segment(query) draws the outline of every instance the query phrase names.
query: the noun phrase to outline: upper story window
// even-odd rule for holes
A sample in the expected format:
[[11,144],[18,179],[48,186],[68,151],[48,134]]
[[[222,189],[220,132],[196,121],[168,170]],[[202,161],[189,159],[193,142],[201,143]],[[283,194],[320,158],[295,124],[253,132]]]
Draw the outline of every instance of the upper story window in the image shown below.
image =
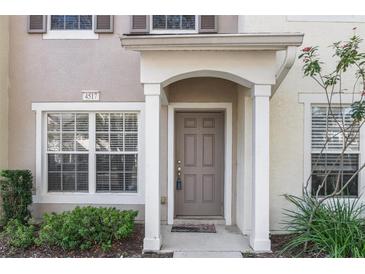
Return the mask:
[[27,18],[27,31],[31,34],[43,34],[43,39],[98,39],[99,37],[98,33],[109,34],[114,32],[114,17],[111,15],[50,15],[29,15]]
[[47,32],[43,34],[43,39],[98,39],[99,37],[98,33],[94,33],[95,16],[89,15],[50,15],[47,19]]
[[93,24],[92,15],[51,15],[51,22],[50,29],[53,30],[92,30],[92,29]]
[[198,23],[197,16],[193,15],[154,15],[150,17],[152,21],[151,24],[151,33],[198,33]]

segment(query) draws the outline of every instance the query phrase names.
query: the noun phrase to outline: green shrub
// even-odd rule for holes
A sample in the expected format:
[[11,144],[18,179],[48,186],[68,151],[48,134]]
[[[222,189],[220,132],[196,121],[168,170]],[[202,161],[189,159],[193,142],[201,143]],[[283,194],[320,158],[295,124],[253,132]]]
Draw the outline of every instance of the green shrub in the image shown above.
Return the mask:
[[[303,246],[307,243],[310,252],[320,253],[324,253],[331,257],[337,258],[344,257],[365,257],[365,222],[361,215],[364,211],[364,205],[360,205],[357,199],[353,200],[347,199],[332,198],[321,204],[314,198],[310,196],[299,197],[287,195],[286,198],[295,206],[295,210],[286,210],[286,215],[288,218],[285,223],[290,231],[294,233],[292,240],[286,246],[282,252],[299,250],[303,250]],[[310,219],[313,211],[314,212],[311,222]]]
[[33,225],[28,225],[23,223],[17,219],[11,219],[13,220],[9,220],[5,228],[5,235],[9,237],[9,243],[13,246],[19,248],[26,248],[34,244],[34,237],[35,229]]
[[80,248],[82,250],[88,249],[95,245],[100,245],[104,251],[110,248],[114,240],[121,240],[131,235],[134,229],[134,220],[138,213],[137,211],[121,211],[114,208],[98,208],[89,206],[87,207],[77,207],[73,210],[69,212],[65,212],[58,214],[53,213],[44,215],[43,222],[40,229],[37,244],[41,245],[58,246],[66,250],[71,250]]
[[4,170],[0,172],[1,179],[0,184],[1,195],[3,201],[2,205],[4,213],[5,223],[12,219],[17,219],[25,224],[31,215],[28,208],[32,201],[32,173],[28,170]]

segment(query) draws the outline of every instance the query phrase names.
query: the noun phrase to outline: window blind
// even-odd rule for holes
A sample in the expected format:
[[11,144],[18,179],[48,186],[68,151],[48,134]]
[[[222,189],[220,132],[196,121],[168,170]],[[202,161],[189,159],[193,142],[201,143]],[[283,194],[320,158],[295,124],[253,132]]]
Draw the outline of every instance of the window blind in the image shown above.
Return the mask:
[[[340,125],[344,125],[346,129],[351,125],[353,120],[350,112],[350,108],[332,107],[332,115],[328,107],[314,106],[312,109],[312,150],[317,150],[315,149],[321,150],[324,146],[326,150],[342,150],[344,146],[346,136],[354,139],[350,146],[349,145],[348,150],[357,151],[359,150],[359,127],[352,131],[348,130],[345,133],[345,135],[341,133],[340,128],[335,118],[339,121],[341,121]],[[326,144],[327,138],[329,138],[329,142]]]
[[137,113],[96,113],[96,192],[137,192],[137,177],[138,131],[138,118]]
[[[332,114],[327,106],[314,106],[312,108],[312,134],[311,138],[312,146],[311,164],[312,166],[312,194],[315,195],[322,182],[324,183],[319,192],[319,195],[327,195],[333,193],[333,191],[341,189],[357,170],[359,165],[359,152],[360,146],[359,127],[355,124],[353,127],[353,120],[351,116],[351,109],[348,107],[332,107]],[[357,196],[358,192],[358,176],[354,176],[349,184],[340,195],[343,196]],[[346,149],[344,154],[342,154],[345,144],[349,144],[349,140],[353,141]],[[341,132],[340,126],[346,128],[345,133]]]
[[[53,192],[80,192],[89,190],[89,172],[95,172],[96,188],[96,192],[137,192],[138,139],[138,113],[134,112],[90,113],[84,113],[64,112],[62,113],[47,113],[47,139],[48,191]],[[89,135],[95,136],[95,143],[89,144]],[[95,121],[95,126],[89,128],[89,121]],[[91,162],[89,163],[89,153],[95,153],[95,157],[91,157]]]
[[88,191],[88,161],[89,139],[89,117],[87,113],[49,113],[47,116],[47,135],[48,191],[57,192],[78,192]]

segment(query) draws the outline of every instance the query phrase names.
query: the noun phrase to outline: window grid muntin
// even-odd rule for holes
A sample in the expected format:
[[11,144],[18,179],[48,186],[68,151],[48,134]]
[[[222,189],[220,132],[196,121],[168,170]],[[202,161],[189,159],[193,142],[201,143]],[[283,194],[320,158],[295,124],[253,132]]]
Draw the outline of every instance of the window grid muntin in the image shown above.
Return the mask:
[[[72,152],[76,153],[83,152],[87,152],[89,151],[90,143],[87,144],[87,148],[86,148],[82,150],[77,150],[77,134],[86,134],[87,136],[87,140],[89,140],[89,115],[88,113],[78,112],[59,112],[55,113],[51,112],[47,112],[47,152]],[[59,117],[59,131],[55,130],[48,131],[48,127],[48,117],[51,115],[58,115]],[[72,130],[66,130],[66,132],[63,128],[63,122],[64,116],[63,118],[64,113],[66,115],[74,115],[74,129]],[[63,134],[72,134],[74,135],[73,144],[73,150],[64,150],[63,147]],[[49,147],[49,134],[58,134],[59,136],[59,149],[57,150],[50,150]],[[88,129],[86,130],[77,130],[77,115],[84,115],[86,114],[87,116],[87,125]]]
[[[48,191],[51,192],[88,192],[89,190],[88,176],[89,172],[89,162],[87,157],[86,166],[86,170],[80,170],[78,166],[86,163],[79,162],[77,161],[80,156],[89,155],[86,153],[81,154],[61,153],[49,153],[47,156],[47,161],[48,169],[47,173],[48,177]],[[60,175],[60,190],[54,189],[50,190],[50,186],[51,186],[49,178],[50,178],[50,175]],[[55,157],[60,156],[60,170],[55,171],[49,169],[50,157]],[[72,190],[69,189],[65,190],[64,179],[65,175],[74,175],[74,189]],[[64,156],[69,156],[75,158],[73,163],[70,163],[74,166],[74,170],[64,170],[65,163],[64,162]],[[82,176],[86,176],[86,189],[82,188],[83,184],[81,184],[78,178],[81,178]]]
[[[325,144],[325,140],[314,142],[317,139],[321,139],[318,137],[318,133],[314,136],[313,132],[319,132],[321,128],[319,123],[317,122],[321,119],[313,117],[315,109],[319,110],[320,109],[326,108],[325,117],[322,118],[322,125],[325,121],[325,129],[329,128],[332,129],[334,133],[338,133],[339,129],[336,122],[332,121],[328,122],[329,119],[325,118],[330,115],[328,106],[320,105],[312,105],[311,112],[311,147],[312,151],[320,152]],[[341,139],[341,143],[339,142],[336,143],[333,138],[327,143],[325,148],[326,152],[337,152],[341,151],[344,145],[344,139],[341,133],[337,135],[333,134],[337,139]],[[356,153],[360,150],[360,136],[359,131],[356,137],[351,145],[346,150]],[[345,126],[350,126],[352,119],[349,107],[342,107],[343,116],[345,124]],[[336,106],[331,108],[337,118],[341,118],[341,114],[338,112],[341,108],[340,106]],[[325,139],[326,130],[323,133],[324,137]],[[316,120],[316,124],[314,123],[314,119]],[[355,132],[351,133],[354,134]],[[331,134],[328,135],[331,136]]]
[[[94,24],[93,20],[93,16],[91,15],[50,15],[50,23],[49,27],[51,31],[89,31],[93,29],[93,24]],[[75,17],[77,16],[77,27],[75,28],[67,28],[67,21],[68,17]],[[84,26],[82,25],[82,21],[86,22],[87,18],[89,22],[89,25]],[[56,18],[62,25],[62,27],[60,26],[55,25],[57,22]]]
[[[321,104],[312,104],[311,107],[311,168],[312,172],[311,179],[311,191],[312,195],[315,194],[315,190],[313,188],[313,177],[318,174],[319,177],[323,177],[324,173],[315,172],[314,168],[315,162],[313,162],[313,155],[322,153],[324,155],[338,154],[342,151],[344,144],[344,140],[341,135],[342,140],[342,148],[334,146],[329,147],[328,142],[325,149],[321,150],[325,142],[325,140],[320,148],[320,144],[316,145],[313,145],[313,132],[314,110],[316,108],[326,108],[326,118],[329,114],[328,106]],[[350,155],[357,155],[357,167],[360,163],[360,132],[358,131],[356,138],[350,146],[349,146],[343,156]],[[349,106],[341,106],[332,106],[332,110],[338,110],[342,108],[342,112],[344,112],[343,121],[347,122],[352,121]],[[341,194],[338,196],[344,198],[348,197],[352,198],[354,197],[358,197],[359,191],[359,181],[360,174],[358,174],[352,181],[348,186],[349,190],[352,186],[352,184],[356,184],[356,195],[345,195]],[[324,136],[328,125],[328,119],[325,119],[326,123],[326,127],[324,129]],[[328,177],[325,183],[325,187],[327,190],[327,184]],[[341,180],[343,180],[344,173],[341,176]],[[333,127],[338,129],[338,125]],[[341,181],[341,185],[343,185],[344,181]],[[337,122],[333,121],[331,122],[335,124]],[[316,130],[320,130],[318,126]],[[338,173],[339,171],[333,170]],[[340,116],[339,112],[337,115]],[[318,196],[323,196],[322,194]],[[331,175],[327,176],[330,177]]]
[[[47,160],[47,182],[48,180],[47,189],[48,192],[89,192],[89,183],[88,176],[86,177],[87,185],[86,189],[82,189],[79,187],[78,180],[79,175],[89,175],[89,159],[87,158],[87,171],[79,171],[77,167],[78,163],[78,159],[80,155],[89,155],[90,142],[87,146],[89,147],[84,150],[77,150],[77,133],[87,134],[87,139],[89,142],[89,132],[90,128],[89,121],[89,113],[81,112],[47,112],[46,118],[47,120],[47,146],[46,150]],[[73,150],[63,150],[63,132],[69,133],[74,135],[73,142]],[[50,158],[53,155],[60,155],[61,157],[60,171],[50,171],[49,168]],[[69,175],[74,174],[75,187],[73,191],[69,190],[65,190],[64,185],[64,175]],[[71,157],[75,157],[74,164],[75,167],[73,171],[64,171],[64,164],[63,160],[65,155],[69,155]],[[58,150],[49,150],[49,134],[59,134],[59,145]],[[49,179],[51,174],[55,175],[56,174],[60,174],[60,189],[58,190],[54,189],[50,190],[51,183]],[[58,116],[59,120],[59,125],[58,130],[49,130],[49,116]],[[73,130],[64,130],[64,116],[69,115],[73,116]],[[78,115],[86,116],[87,130],[78,130],[78,118],[77,120]]]
[[[84,114],[88,115],[88,135],[90,140],[91,136],[96,136],[96,119],[94,118],[94,126],[90,126],[91,118],[96,117],[96,113],[121,113],[124,115],[135,115],[135,130],[131,131],[126,130],[127,133],[136,133],[136,141],[137,145],[134,151],[126,151],[122,152],[114,151],[96,151],[95,146],[97,142],[89,143],[89,151],[50,151],[48,149],[48,127],[49,129],[48,121],[46,121],[46,151],[47,159],[46,164],[47,176],[48,178],[48,154],[65,154],[70,155],[73,153],[77,152],[76,156],[79,154],[95,155],[95,161],[90,162],[90,158],[88,158],[88,192],[92,191],[90,188],[90,186],[95,179],[90,181],[89,179],[90,173],[93,169],[91,165],[94,163],[95,165],[95,176],[96,174],[96,155],[106,153],[109,155],[119,154],[122,155],[135,155],[135,165],[136,167],[134,172],[124,172],[123,176],[130,175],[135,177],[133,181],[131,181],[135,187],[135,189],[131,191],[126,190],[128,187],[124,187],[124,192],[118,191],[109,191],[115,193],[125,193],[134,194],[138,193],[138,174],[139,156],[138,158],[139,150],[139,130],[140,124],[139,115],[139,111],[110,112],[89,112],[91,111],[85,112],[80,111],[78,112],[67,111],[63,112],[50,112],[52,111],[46,113],[46,119],[48,119],[48,115],[58,115],[74,113],[77,114]],[[60,118],[59,124],[59,130],[54,130],[50,132],[58,132],[61,136],[62,127],[62,118]],[[68,192],[66,191],[56,191],[52,190],[47,192]],[[61,137],[60,138],[60,149],[62,150]],[[127,123],[123,123],[123,130],[124,130]],[[77,125],[75,117],[75,128]],[[125,178],[123,184],[126,182]]]
[[[139,126],[139,117],[138,112],[96,112],[95,125],[95,149],[96,161],[95,159],[96,167],[96,192],[99,193],[111,192],[113,193],[117,192],[128,193],[138,193],[138,164],[139,138],[138,134]],[[117,132],[123,134],[123,149],[120,151],[111,151],[111,133],[115,133]],[[97,136],[98,132],[100,134],[108,134],[108,142],[109,140],[108,150],[98,150],[96,146],[97,146]],[[112,162],[111,164],[112,155],[119,155],[123,156],[123,171],[118,172],[116,171],[112,171]],[[112,190],[112,174],[123,174],[123,190]],[[122,130],[111,130],[112,120],[111,115],[122,114],[123,118],[123,126]],[[98,155],[103,156],[108,156],[108,165],[109,169],[108,172],[103,171],[98,171],[97,164],[98,160],[97,159]],[[134,151],[126,151],[126,145],[125,138],[126,134],[135,134],[136,146]],[[98,115],[105,115],[108,114],[108,131],[104,130],[98,130],[97,125]],[[125,158],[126,155],[134,155],[136,168],[135,172],[127,172],[125,167],[126,163]],[[126,182],[126,174],[130,174],[135,175],[135,181],[131,182],[136,186],[134,191],[127,191]],[[98,175],[106,174],[108,173],[108,190],[100,189],[102,185],[101,181],[98,182]],[[135,117],[135,130],[131,131],[127,129],[127,125],[128,125],[126,117],[130,115]]]
[[[181,31],[185,31],[189,32],[194,31],[197,29],[197,16],[193,15],[152,15],[152,21],[151,19],[152,30],[157,31]],[[174,16],[179,16],[179,28],[174,28],[168,27],[168,19]],[[193,20],[193,24],[188,24],[194,26],[190,28],[184,28],[183,25],[183,21],[184,17],[186,21],[187,18],[185,17],[189,17]],[[162,20],[164,24],[160,27],[157,26],[157,19],[156,21],[154,20],[158,18],[156,17],[163,17],[164,19]]]
[[[99,190],[97,181],[96,188],[96,192],[100,193],[107,192],[115,192],[132,193],[136,193],[138,190],[137,180],[138,172],[138,153],[131,153],[127,154],[119,153],[106,154],[102,153],[97,153],[96,157],[101,156],[108,156],[108,170],[104,170],[100,171],[96,170],[96,179],[98,182],[98,175],[101,176],[103,175],[108,177],[108,189],[102,189],[102,183],[100,182]],[[122,156],[122,160],[123,166],[122,171],[116,171],[112,170],[112,156],[116,156],[114,155]],[[122,184],[122,190],[112,190],[112,175],[122,175],[123,179]],[[128,171],[126,168],[126,157],[131,155],[135,156],[134,160],[135,162],[135,171]],[[127,182],[126,178],[128,175],[135,176],[135,182],[131,181],[135,186],[135,190],[129,191],[127,189]],[[96,163],[99,161],[96,158]]]
[[[138,154],[138,146],[139,148],[138,139],[138,125],[139,121],[138,117],[138,113],[134,112],[119,112],[121,113],[113,112],[97,112],[96,114],[95,139],[96,153],[101,153],[105,152],[112,153],[127,153],[129,152]],[[111,128],[111,114],[123,114],[123,129],[121,130],[115,131],[117,130],[112,131]],[[123,138],[123,143],[122,147],[123,149],[119,151],[112,150],[111,140],[111,134],[122,134]],[[108,130],[98,130],[97,127],[97,120],[98,114],[107,114],[108,116]],[[97,138],[98,140],[97,134],[101,134],[108,135],[108,149],[106,150],[102,150],[97,148]],[[135,130],[131,131],[126,129],[127,124],[126,121],[126,116],[128,116],[129,115],[134,115],[136,120]],[[135,150],[127,150],[126,147],[126,135],[131,135],[129,134],[134,134],[134,139],[136,143],[135,146]]]

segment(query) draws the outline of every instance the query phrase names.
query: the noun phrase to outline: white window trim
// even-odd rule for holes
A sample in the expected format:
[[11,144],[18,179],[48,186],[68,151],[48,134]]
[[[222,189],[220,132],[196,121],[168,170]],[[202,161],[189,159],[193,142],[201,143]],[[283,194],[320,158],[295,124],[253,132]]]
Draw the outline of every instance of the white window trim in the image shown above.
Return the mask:
[[199,21],[198,23],[199,18],[198,15],[195,15],[195,26],[194,30],[190,30],[174,29],[153,29],[153,15],[151,15],[150,17],[149,15],[150,25],[150,33],[153,34],[185,34],[198,33],[199,31]]
[[[311,159],[312,149],[311,145],[312,111],[312,105],[327,104],[327,99],[325,93],[304,93],[298,93],[298,102],[304,105],[304,118],[303,129],[304,133],[303,146],[303,187],[305,187],[307,181],[311,173]],[[334,104],[339,104],[340,102],[343,104],[351,104],[355,100],[360,100],[360,94],[342,94],[340,99],[338,94],[335,95],[333,95],[332,102]],[[365,128],[361,126],[360,133],[359,166],[365,161]],[[358,198],[365,200],[363,193],[365,193],[365,170],[363,169],[359,174]],[[355,199],[345,197],[342,199]]]
[[95,16],[92,16],[92,29],[90,30],[51,30],[51,15],[47,15],[47,32],[43,34],[43,39],[47,40],[58,39],[99,39],[99,34],[94,32],[95,18]]
[[357,15],[289,15],[291,16],[287,16],[287,21],[290,22],[318,22],[339,23],[344,23],[349,22],[347,23],[360,22],[365,22],[365,16]]
[[[36,174],[35,178],[36,182],[36,193],[33,197],[33,203],[61,203],[84,204],[144,204],[144,169],[144,151],[145,153],[144,145],[145,131],[144,116],[144,103],[131,103],[127,102],[119,103],[94,102],[84,103],[62,103],[50,102],[48,103],[32,103],[32,110],[36,112]],[[139,125],[138,132],[138,160],[137,183],[137,193],[99,193],[95,192],[95,184],[91,185],[92,181],[89,182],[89,193],[47,192],[47,161],[46,156],[47,126],[46,113],[51,112],[59,112],[66,111],[75,112],[115,112],[133,111],[138,112]],[[95,176],[89,168],[89,176]],[[94,139],[91,137],[90,142]]]

